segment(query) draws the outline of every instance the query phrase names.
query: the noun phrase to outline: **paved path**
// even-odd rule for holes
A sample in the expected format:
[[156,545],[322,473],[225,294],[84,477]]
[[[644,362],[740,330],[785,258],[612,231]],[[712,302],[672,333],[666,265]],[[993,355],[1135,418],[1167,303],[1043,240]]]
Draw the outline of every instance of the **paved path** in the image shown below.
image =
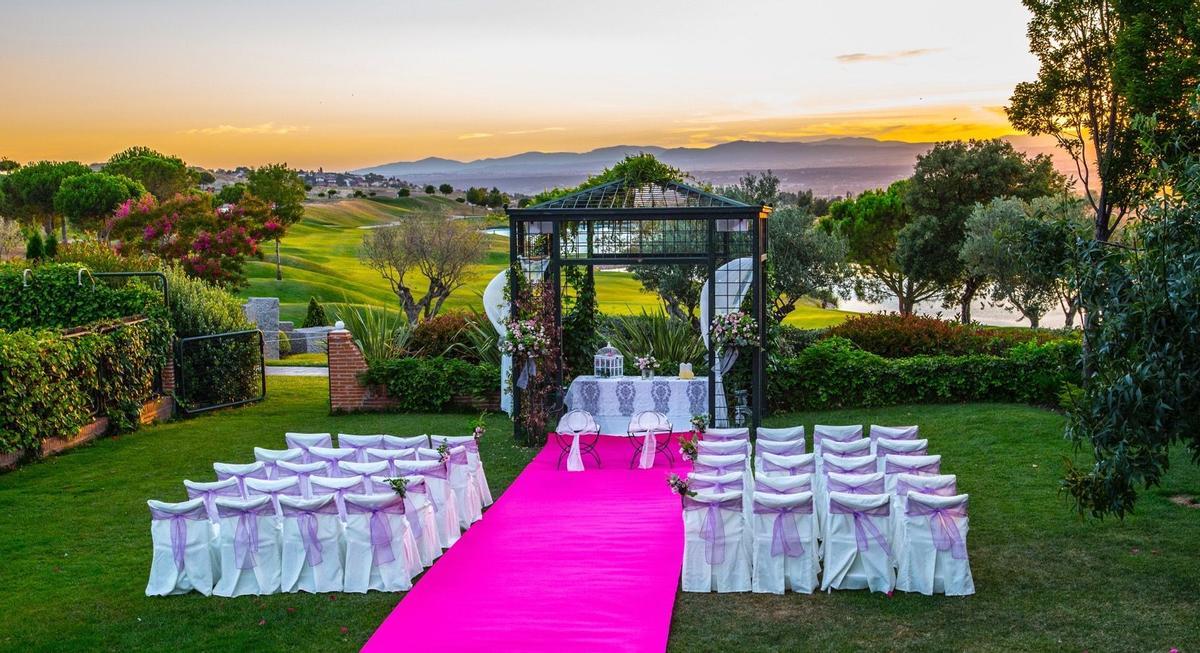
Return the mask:
[[266,366],[266,374],[269,376],[295,376],[318,377],[328,377],[328,367],[281,366]]

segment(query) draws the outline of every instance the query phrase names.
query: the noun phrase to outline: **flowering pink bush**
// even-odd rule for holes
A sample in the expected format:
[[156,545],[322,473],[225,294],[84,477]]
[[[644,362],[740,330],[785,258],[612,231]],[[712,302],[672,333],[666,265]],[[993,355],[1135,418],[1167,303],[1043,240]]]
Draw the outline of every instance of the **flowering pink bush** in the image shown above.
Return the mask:
[[716,316],[711,321],[711,338],[717,351],[722,351],[731,347],[757,346],[758,342],[757,323],[751,316],[739,311],[729,313]]

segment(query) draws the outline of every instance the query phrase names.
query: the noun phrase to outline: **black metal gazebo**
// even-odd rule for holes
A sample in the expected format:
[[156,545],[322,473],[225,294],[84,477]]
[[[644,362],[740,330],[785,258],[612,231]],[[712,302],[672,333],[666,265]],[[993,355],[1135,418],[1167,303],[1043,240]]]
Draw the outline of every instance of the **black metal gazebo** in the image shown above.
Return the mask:
[[[587,277],[592,280],[595,266],[700,265],[707,269],[707,319],[710,328],[719,311],[746,310],[757,323],[758,346],[751,349],[749,401],[752,427],[760,426],[765,400],[765,352],[767,332],[766,260],[769,206],[750,205],[675,181],[636,184],[620,179],[524,208],[507,209],[510,225],[510,268],[528,270],[534,260],[544,281],[549,283],[559,299],[555,327],[562,325],[562,266],[586,266]],[[708,346],[708,403],[711,415],[716,404],[716,347]],[[514,388],[514,414],[519,414],[522,393]],[[556,388],[563,388],[562,366],[560,361]],[[512,295],[517,295],[516,277],[510,280]]]

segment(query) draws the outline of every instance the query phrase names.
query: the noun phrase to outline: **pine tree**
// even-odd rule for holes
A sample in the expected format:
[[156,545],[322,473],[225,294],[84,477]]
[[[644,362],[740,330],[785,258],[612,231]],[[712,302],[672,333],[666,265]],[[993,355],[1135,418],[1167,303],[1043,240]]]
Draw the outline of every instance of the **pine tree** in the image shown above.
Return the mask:
[[40,232],[34,230],[29,237],[27,241],[25,257],[28,262],[35,262],[40,260],[45,256],[44,247]]
[[43,251],[44,257],[48,260],[56,259],[57,253],[58,242],[54,233],[49,233],[44,242]]
[[306,328],[324,326],[328,326],[328,319],[322,305],[314,297],[310,297],[310,301],[308,305],[306,317],[301,328]]

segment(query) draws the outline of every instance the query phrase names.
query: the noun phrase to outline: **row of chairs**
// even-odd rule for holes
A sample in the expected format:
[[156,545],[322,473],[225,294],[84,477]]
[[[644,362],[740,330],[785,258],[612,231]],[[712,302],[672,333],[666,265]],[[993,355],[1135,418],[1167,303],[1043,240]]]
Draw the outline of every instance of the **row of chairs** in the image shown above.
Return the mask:
[[[166,595],[194,591],[222,596],[297,591],[399,591],[411,588],[411,579],[457,541],[463,530],[482,517],[482,507],[491,503],[491,495],[481,496],[478,487],[486,482],[474,437],[430,436],[411,437],[338,435],[338,447],[333,447],[331,434],[286,434],[287,450],[255,449],[256,462],[245,464],[214,463],[217,482],[183,481],[190,500],[179,503],[149,501],[154,552],[147,595]],[[405,497],[401,501],[391,482],[400,477],[407,482]],[[361,456],[329,456],[326,451],[357,451]],[[450,445],[448,459],[428,444]],[[388,455],[376,460],[370,454],[377,446]],[[362,549],[364,531],[372,548]],[[199,550],[209,551],[207,566]]]
[[[974,590],[965,548],[968,495],[957,495],[956,476],[940,474],[941,457],[927,455],[928,442],[917,438],[917,427],[871,427],[876,439],[861,438],[862,427],[817,427],[814,433],[815,454],[804,454],[804,428],[761,429],[753,446],[745,429],[706,430],[689,480],[698,496],[685,498],[684,522],[687,529],[684,570],[684,591],[813,592],[823,562],[822,589],[869,589],[886,592],[896,589],[926,593],[971,594]],[[714,533],[720,532],[723,544],[716,544]],[[714,547],[722,553],[714,561]]]

